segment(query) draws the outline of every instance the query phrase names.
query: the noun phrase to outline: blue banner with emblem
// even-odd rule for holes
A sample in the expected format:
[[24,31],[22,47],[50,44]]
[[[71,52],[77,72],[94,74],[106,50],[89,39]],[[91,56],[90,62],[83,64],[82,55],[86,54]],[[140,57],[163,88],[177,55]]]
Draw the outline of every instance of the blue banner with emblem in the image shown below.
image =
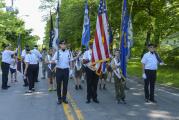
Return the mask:
[[122,25],[121,23],[122,27],[121,32],[121,37],[120,49],[121,51],[120,56],[121,66],[122,74],[126,79],[126,70],[127,64],[126,66],[127,61],[128,49],[128,36],[127,38],[128,34],[128,18],[129,18],[127,14],[127,2],[128,1],[124,0],[123,3],[122,19]]

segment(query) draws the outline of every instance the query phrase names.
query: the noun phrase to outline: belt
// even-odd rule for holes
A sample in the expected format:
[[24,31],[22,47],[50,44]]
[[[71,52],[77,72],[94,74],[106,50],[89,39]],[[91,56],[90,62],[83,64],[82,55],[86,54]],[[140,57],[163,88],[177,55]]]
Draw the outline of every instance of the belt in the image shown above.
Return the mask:
[[10,65],[10,63],[7,63],[2,61],[2,63]]
[[70,68],[56,68],[59,70],[68,70]]

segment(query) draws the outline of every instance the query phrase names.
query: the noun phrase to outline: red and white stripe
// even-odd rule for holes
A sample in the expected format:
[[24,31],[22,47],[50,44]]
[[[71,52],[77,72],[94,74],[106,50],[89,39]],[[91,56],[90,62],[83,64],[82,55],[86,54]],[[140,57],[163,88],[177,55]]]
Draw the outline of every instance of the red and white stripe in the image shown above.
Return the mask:
[[[96,65],[97,71],[100,71],[101,73],[102,65],[101,63],[105,61],[109,60],[110,55],[109,48],[109,38],[108,27],[108,23],[107,18],[105,13],[104,13],[100,15],[98,15],[97,20],[96,26],[95,37],[93,42],[92,55],[92,61],[93,63],[97,63]],[[99,66],[98,64],[99,62]]]

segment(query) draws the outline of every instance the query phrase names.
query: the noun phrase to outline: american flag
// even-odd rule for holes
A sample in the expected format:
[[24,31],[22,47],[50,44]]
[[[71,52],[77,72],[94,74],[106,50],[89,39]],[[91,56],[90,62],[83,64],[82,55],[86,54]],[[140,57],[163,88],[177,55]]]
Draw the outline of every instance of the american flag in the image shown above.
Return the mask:
[[108,24],[106,8],[105,2],[104,0],[100,0],[100,4],[99,4],[97,20],[96,25],[95,37],[94,39],[92,51],[92,63],[95,63],[96,71],[97,74],[101,74],[102,68],[102,63],[109,60],[110,55],[109,48],[109,34],[108,29],[109,31],[108,26],[109,28]]

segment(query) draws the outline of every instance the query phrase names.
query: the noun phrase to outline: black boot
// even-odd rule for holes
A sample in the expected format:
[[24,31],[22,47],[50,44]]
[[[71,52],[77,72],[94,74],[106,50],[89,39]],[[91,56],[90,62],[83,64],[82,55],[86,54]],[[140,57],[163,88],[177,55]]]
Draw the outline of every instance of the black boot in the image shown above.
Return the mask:
[[79,85],[79,89],[82,89],[82,87],[83,86]]
[[76,85],[75,84],[75,89],[78,90],[78,86]]

